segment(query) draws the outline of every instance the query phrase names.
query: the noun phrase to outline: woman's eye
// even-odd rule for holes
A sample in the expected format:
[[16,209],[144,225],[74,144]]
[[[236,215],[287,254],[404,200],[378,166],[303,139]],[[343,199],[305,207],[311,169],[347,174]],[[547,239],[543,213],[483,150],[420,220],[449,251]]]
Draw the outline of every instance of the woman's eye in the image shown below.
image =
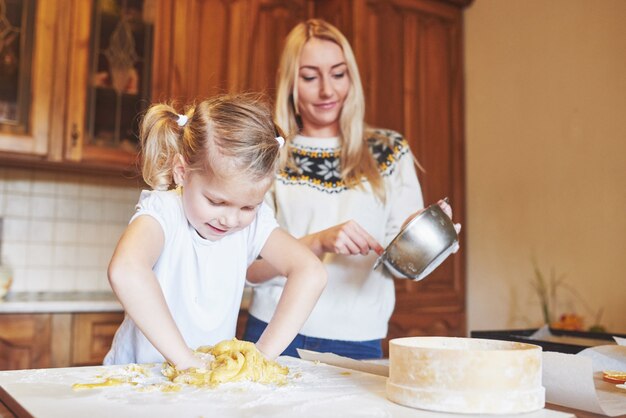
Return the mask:
[[344,72],[340,72],[342,73],[336,73],[332,75],[333,77],[333,78],[337,79],[341,79],[347,74]]
[[301,76],[301,79],[306,82],[310,82],[316,79],[316,76],[303,76],[305,75]]

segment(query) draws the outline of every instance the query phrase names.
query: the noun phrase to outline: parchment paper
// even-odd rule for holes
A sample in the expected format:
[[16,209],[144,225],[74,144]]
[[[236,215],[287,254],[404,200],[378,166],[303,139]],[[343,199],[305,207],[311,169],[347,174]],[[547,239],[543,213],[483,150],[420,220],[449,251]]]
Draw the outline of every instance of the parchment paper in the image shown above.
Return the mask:
[[[617,416],[626,414],[626,390],[616,385],[602,380],[602,372],[610,370],[626,372],[626,338],[613,337],[617,344],[600,345],[587,348],[575,355],[553,352],[543,352],[543,385],[546,389],[546,402],[609,416]],[[539,330],[531,338],[535,337],[545,341],[547,329]]]
[[378,375],[381,376],[388,377],[389,373],[389,369],[388,364],[377,363],[375,362],[355,360],[332,353],[322,353],[301,349],[297,349],[299,356],[304,360],[311,361],[315,361],[331,365]]

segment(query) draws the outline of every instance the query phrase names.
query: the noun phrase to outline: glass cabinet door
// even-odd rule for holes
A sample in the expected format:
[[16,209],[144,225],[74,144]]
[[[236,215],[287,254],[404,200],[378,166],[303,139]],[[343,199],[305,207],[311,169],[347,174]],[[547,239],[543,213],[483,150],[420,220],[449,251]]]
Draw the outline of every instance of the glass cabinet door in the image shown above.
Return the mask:
[[144,1],[124,1],[100,0],[93,14],[93,30],[90,78],[88,89],[87,138],[93,145],[125,149],[131,152],[137,152],[137,114],[145,109],[150,97],[150,73],[152,49],[152,23],[144,12]]
[[30,97],[31,79],[32,46],[34,35],[33,25],[34,17],[34,1],[6,0],[0,0],[0,121],[3,125],[3,129],[22,134],[28,131],[29,101]]
[[50,97],[54,72],[49,70],[53,66],[54,58],[51,53],[54,36],[54,20],[56,16],[56,2],[28,0],[0,0],[0,151],[36,155],[44,155],[47,151],[50,104]]
[[150,95],[155,5],[155,0],[97,0],[89,2],[79,2],[74,21],[77,29],[77,35],[72,41],[73,49],[70,62],[71,80],[66,130],[67,158],[85,162],[115,162],[125,164],[133,162],[139,150],[138,131],[139,116],[150,103]]

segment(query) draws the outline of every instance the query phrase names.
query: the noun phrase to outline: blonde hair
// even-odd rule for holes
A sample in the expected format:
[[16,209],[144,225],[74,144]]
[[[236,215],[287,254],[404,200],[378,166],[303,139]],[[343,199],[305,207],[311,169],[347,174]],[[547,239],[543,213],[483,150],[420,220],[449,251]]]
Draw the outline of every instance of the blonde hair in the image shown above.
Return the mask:
[[188,108],[183,114],[189,118],[181,127],[178,122],[179,115],[171,104],[156,104],[151,106],[144,115],[140,131],[143,163],[142,170],[144,181],[154,189],[167,190],[173,183],[172,169],[176,158],[181,155],[191,170],[204,170],[218,175],[225,174],[225,170],[233,170],[248,175],[251,181],[264,179],[275,174],[277,167],[277,159],[280,146],[275,136],[281,136],[272,119],[270,107],[260,94],[240,94],[236,95],[220,95],[203,101]]
[[[286,131],[288,143],[299,133],[301,127],[297,110],[298,104],[298,87],[299,61],[303,47],[312,37],[336,43],[342,50],[347,66],[351,84],[342,108],[339,122],[341,139],[341,174],[344,184],[348,187],[362,187],[362,178],[368,180],[375,194],[381,201],[385,200],[384,184],[376,162],[369,149],[366,139],[374,133],[368,129],[364,121],[365,111],[365,103],[363,90],[357,64],[351,46],[343,34],[334,26],[320,19],[310,19],[295,26],[287,36],[281,57],[277,77],[277,91],[275,109],[277,123]],[[281,168],[294,164],[286,147],[281,153]]]

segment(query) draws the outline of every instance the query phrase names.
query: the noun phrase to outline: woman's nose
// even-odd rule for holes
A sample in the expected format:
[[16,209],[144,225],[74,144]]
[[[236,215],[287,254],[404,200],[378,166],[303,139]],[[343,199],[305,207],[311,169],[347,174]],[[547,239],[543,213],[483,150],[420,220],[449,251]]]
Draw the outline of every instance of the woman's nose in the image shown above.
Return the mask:
[[328,97],[332,95],[332,90],[329,79],[326,77],[322,77],[320,81],[320,97]]

